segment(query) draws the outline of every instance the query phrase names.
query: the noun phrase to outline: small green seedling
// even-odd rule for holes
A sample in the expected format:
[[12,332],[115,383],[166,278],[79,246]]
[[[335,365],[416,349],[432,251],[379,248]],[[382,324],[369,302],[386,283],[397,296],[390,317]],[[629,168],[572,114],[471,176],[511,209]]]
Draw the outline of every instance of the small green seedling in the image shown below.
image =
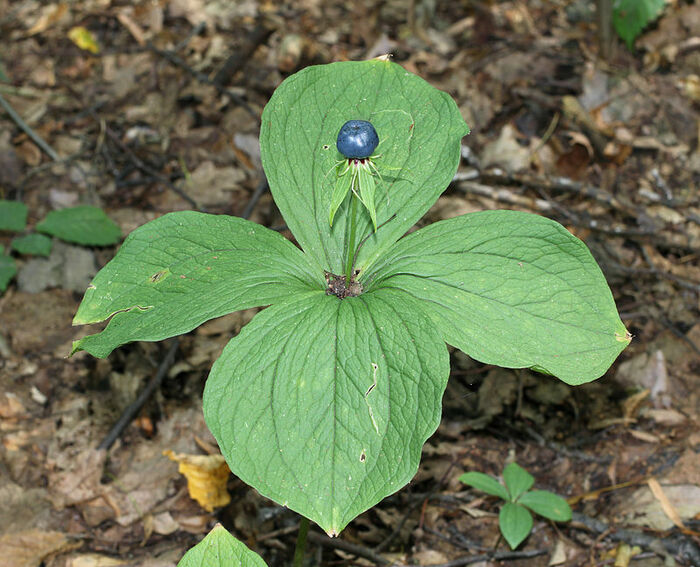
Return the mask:
[[552,492],[541,490],[530,490],[534,483],[534,477],[516,463],[510,463],[503,469],[503,478],[505,486],[492,477],[479,472],[468,472],[460,476],[459,480],[464,483],[486,493],[500,498],[505,501],[499,513],[499,525],[501,533],[512,549],[517,548],[529,534],[533,525],[532,512],[551,520],[558,522],[567,522],[571,520],[572,512],[566,500]]
[[666,4],[666,0],[614,0],[613,9],[613,24],[617,33],[625,42],[629,49],[633,48],[634,41],[640,34],[644,28],[659,17]]
[[[47,234],[65,241],[86,246],[104,246],[118,243],[121,237],[121,230],[100,208],[89,206],[79,206],[50,212],[36,227],[37,232],[17,236],[11,240],[11,250],[23,255],[49,256],[52,248],[52,241]],[[23,202],[0,200],[0,232],[23,232],[27,224],[28,208]],[[4,292],[17,271],[16,263],[9,250],[5,253],[4,247],[0,245],[0,292]]]

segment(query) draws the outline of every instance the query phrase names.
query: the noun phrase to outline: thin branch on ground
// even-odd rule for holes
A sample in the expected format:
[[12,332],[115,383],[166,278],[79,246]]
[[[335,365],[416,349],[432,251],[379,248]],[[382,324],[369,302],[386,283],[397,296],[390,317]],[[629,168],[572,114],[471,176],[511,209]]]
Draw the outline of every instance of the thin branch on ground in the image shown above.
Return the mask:
[[[549,550],[545,549],[537,549],[539,550],[523,551],[498,552],[492,553],[466,556],[441,564],[431,564],[423,567],[459,567],[476,563],[490,561],[513,561],[523,559],[528,559],[547,554]],[[395,565],[392,567],[412,567],[408,565]]]
[[400,533],[411,514],[418,508],[422,506],[423,502],[422,500],[415,500],[408,508],[390,534],[382,541],[373,548],[374,553],[379,553],[386,549],[391,543]]
[[265,193],[269,189],[269,185],[266,177],[262,171],[261,174],[262,177],[241,215],[241,217],[245,219],[249,219],[255,207],[260,199]]
[[251,108],[246,100],[236,93],[225,87],[216,83],[205,74],[195,70],[185,61],[170,51],[159,49],[149,42],[146,47],[172,64],[184,70],[198,81],[204,84],[212,86],[221,94],[226,96],[233,102],[247,111],[252,116],[259,120],[258,113]]
[[41,138],[21,117],[12,107],[6,99],[0,93],[0,104],[21,130],[25,132],[36,145],[54,161],[61,161],[61,159],[52,147]]
[[172,342],[166,354],[160,364],[157,371],[135,400],[125,408],[117,422],[116,422],[107,435],[98,446],[98,449],[108,450],[120,436],[157,389],[174,362],[177,349],[179,345],[179,338],[175,338]]
[[140,170],[156,179],[190,204],[193,208],[202,212],[207,212],[205,208],[201,206],[191,197],[179,187],[173,183],[161,173],[144,162],[120,139],[118,135],[107,126],[105,126],[106,135],[124,151],[135,166]]
[[336,538],[332,538],[311,531],[308,535],[308,540],[320,545],[347,552],[371,561],[379,565],[388,565],[392,562],[382,556],[376,553],[371,549],[367,547]]
[[250,60],[259,46],[266,42],[274,30],[261,19],[248,34],[242,45],[229,56],[214,77],[213,82],[215,86],[223,87],[228,84],[237,72],[241,70],[246,63]]
[[700,565],[700,546],[689,537],[682,534],[677,534],[665,537],[658,537],[638,530],[628,529],[617,529],[603,521],[575,512],[570,527],[575,529],[580,526],[595,534],[605,536],[601,539],[609,539],[616,542],[620,541],[653,551],[663,556],[669,554],[676,556],[690,565]]

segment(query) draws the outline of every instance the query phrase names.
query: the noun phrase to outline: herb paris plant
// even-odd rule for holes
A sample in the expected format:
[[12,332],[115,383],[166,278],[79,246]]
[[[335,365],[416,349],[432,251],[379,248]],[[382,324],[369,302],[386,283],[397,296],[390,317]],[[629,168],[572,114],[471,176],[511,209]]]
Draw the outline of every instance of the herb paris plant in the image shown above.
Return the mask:
[[[273,231],[239,218],[188,212],[170,213],[141,227],[128,236],[116,257],[94,278],[74,320],[75,325],[111,319],[103,332],[79,340],[73,347],[103,358],[119,345],[136,340],[157,340],[187,332],[209,319],[244,308],[268,305],[229,343],[209,374],[203,400],[205,418],[233,472],[261,493],[315,521],[330,535],[337,535],[352,519],[407,483],[417,471],[422,445],[438,426],[449,367],[446,341],[481,361],[515,368],[529,367],[555,375],[573,385],[600,377],[630,340],[602,274],[585,245],[557,223],[535,215],[509,211],[474,213],[434,224],[401,238],[437,199],[453,177],[460,157],[460,140],[468,131],[452,98],[394,63],[375,60],[309,67],[285,80],[263,111],[260,140],[262,160],[274,199],[301,249]],[[376,222],[352,193],[338,205],[332,225],[329,221],[333,192],[324,179],[329,167],[345,157],[335,151],[338,132],[348,120],[370,119],[381,144],[382,159],[397,175],[376,185]]]

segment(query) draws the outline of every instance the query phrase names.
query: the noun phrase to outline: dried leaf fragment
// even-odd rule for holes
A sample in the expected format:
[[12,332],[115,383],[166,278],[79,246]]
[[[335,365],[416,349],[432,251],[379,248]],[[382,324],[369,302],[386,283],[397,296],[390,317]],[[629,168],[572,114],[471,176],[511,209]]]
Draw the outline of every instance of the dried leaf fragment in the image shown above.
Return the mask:
[[86,28],[82,26],[77,26],[70,29],[68,33],[68,38],[81,49],[90,52],[94,54],[98,54],[100,50],[98,45],[92,33]]
[[179,464],[179,472],[187,478],[189,496],[198,502],[207,512],[212,512],[215,508],[227,505],[230,501],[230,496],[226,489],[226,485],[230,471],[222,455],[188,455],[167,450],[162,453]]

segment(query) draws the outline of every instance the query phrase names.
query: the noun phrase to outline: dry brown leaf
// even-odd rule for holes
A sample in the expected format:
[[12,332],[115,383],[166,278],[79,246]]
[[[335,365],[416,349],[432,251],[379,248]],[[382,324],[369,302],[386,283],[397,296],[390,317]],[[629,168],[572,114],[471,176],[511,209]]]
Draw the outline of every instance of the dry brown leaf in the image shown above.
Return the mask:
[[[647,486],[636,490],[630,494],[625,492],[618,504],[611,513],[621,516],[624,522],[632,525],[648,527],[657,530],[669,530],[675,525],[664,510],[661,504]],[[664,486],[663,493],[675,510],[681,519],[691,519],[700,513],[700,486],[685,484]]]
[[657,480],[653,477],[650,477],[647,482],[652,492],[661,505],[664,512],[673,523],[678,527],[682,529],[685,527],[677,511],[666,495],[663,489]]
[[5,392],[0,397],[0,418],[5,419],[20,418],[26,416],[26,411],[23,405],[15,393]]
[[230,495],[227,491],[226,486],[230,471],[222,455],[188,455],[167,450],[162,453],[179,464],[179,472],[187,478],[189,496],[198,502],[207,512],[212,512],[215,508],[227,505],[230,501]]
[[106,454],[104,450],[87,449],[75,457],[72,461],[72,466],[65,470],[49,473],[49,495],[55,507],[59,509],[82,502],[90,501],[99,495],[102,490],[100,480],[102,476]]
[[700,103],[700,76],[695,74],[691,74],[678,80],[678,87],[682,90],[683,94],[692,100]]
[[53,531],[45,531],[34,529],[21,532],[3,534],[0,538],[0,555],[3,565],[14,567],[38,567],[45,558],[53,554],[73,548],[74,544],[70,543],[67,537],[64,533]]
[[633,421],[636,412],[642,402],[650,395],[650,389],[645,389],[628,397],[622,402],[623,416],[626,420]]
[[122,560],[107,556],[91,553],[89,554],[85,554],[70,558],[66,561],[66,567],[116,567],[129,564],[127,562]]
[[481,158],[483,167],[495,166],[500,167],[509,172],[516,172],[527,168],[530,163],[530,151],[519,144],[516,138],[516,131],[514,127],[507,123],[501,131],[498,138],[485,146]]
[[658,443],[662,440],[660,437],[648,432],[639,430],[629,430],[629,434],[633,437],[647,443]]
[[125,27],[138,43],[142,46],[146,45],[146,40],[144,32],[137,22],[132,19],[128,9],[123,9],[117,15],[118,21]]
[[559,565],[565,564],[568,560],[566,552],[566,544],[562,539],[558,539],[551,556],[548,565],[549,567],[553,567]]
[[68,3],[60,3],[58,4],[45,7],[43,13],[32,27],[27,31],[27,35],[30,36],[41,33],[58,22],[68,11]]

